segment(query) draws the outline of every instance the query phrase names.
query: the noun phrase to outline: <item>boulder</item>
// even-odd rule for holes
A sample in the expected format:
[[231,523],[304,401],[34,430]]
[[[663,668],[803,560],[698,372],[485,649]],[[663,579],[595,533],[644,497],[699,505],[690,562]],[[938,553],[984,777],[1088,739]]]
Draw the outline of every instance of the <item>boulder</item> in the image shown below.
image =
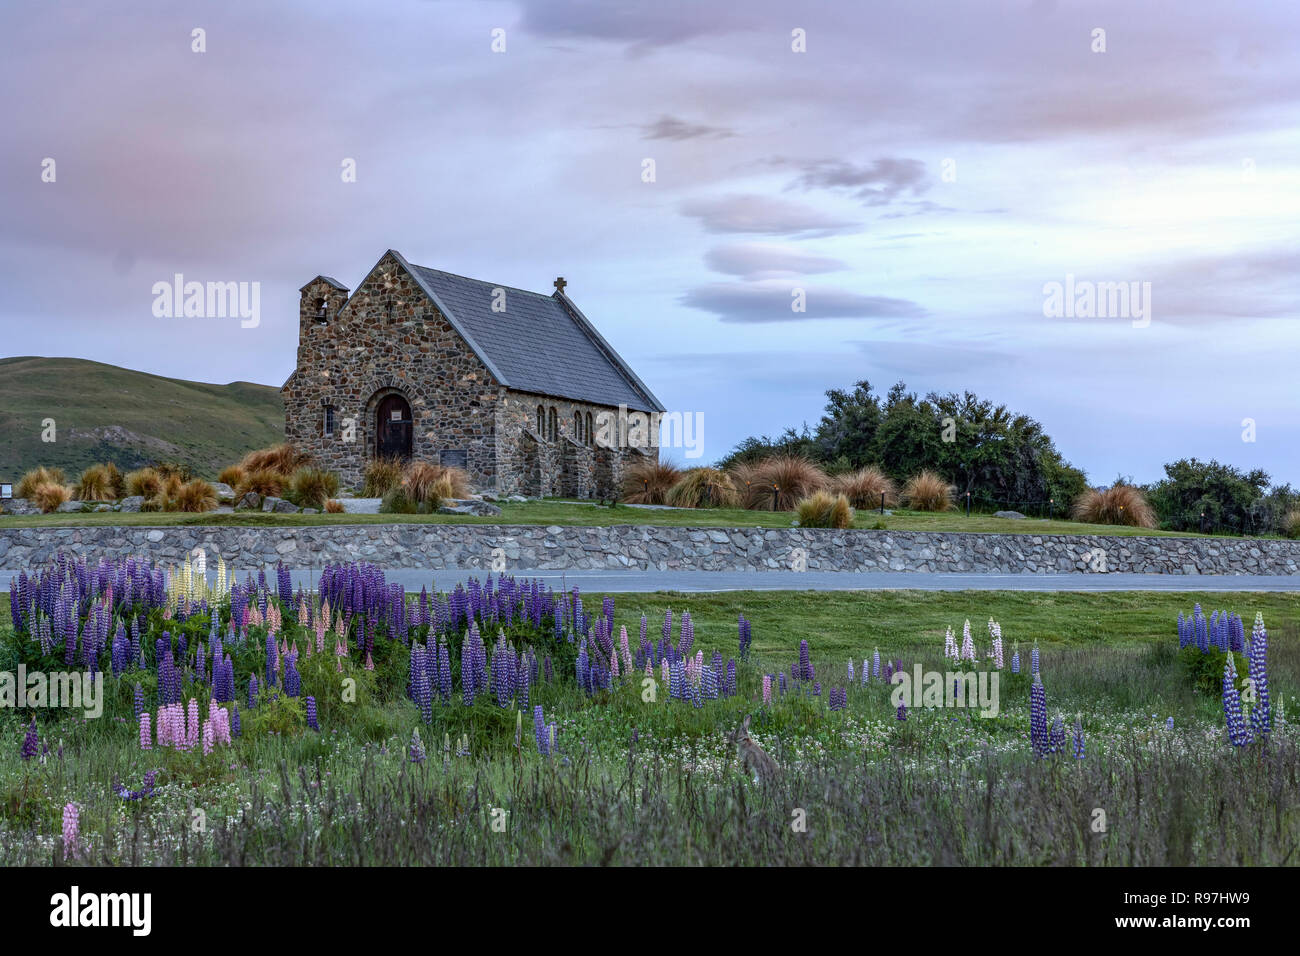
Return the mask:
[[80,512],[84,509],[82,502],[78,500],[70,500],[58,506],[57,512],[62,513],[69,513]]
[[245,510],[261,510],[262,506],[262,500],[261,496],[254,492],[250,491],[244,494],[236,503],[234,507],[236,511]]
[[1016,511],[999,511],[994,514],[995,518],[1016,519],[1023,519],[1027,517],[1023,514]]
[[141,512],[145,497],[136,495],[124,498],[119,502],[118,510],[122,512],[133,513]]
[[19,515],[31,515],[40,513],[40,509],[27,499],[19,498],[14,498],[0,501],[0,505],[6,514]]
[[302,508],[301,511],[302,514],[318,514],[321,512],[317,509],[313,508],[306,507],[308,508]]
[[521,495],[509,495],[505,500],[515,503],[522,503],[527,502],[527,498]]
[[448,499],[437,511],[443,514],[450,514],[488,516],[500,515],[502,513],[500,508],[488,502],[474,499]]
[[233,501],[235,498],[235,491],[230,485],[220,482],[211,483],[219,502]]
[[262,503],[262,512],[289,513],[297,513],[300,509],[291,502],[284,499],[272,496],[267,496]]

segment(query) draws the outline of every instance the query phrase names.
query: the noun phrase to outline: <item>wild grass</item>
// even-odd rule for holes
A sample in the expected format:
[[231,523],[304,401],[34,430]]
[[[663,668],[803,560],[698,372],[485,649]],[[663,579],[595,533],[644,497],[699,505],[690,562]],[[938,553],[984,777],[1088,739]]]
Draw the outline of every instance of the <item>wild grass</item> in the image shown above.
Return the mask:
[[128,473],[125,477],[126,489],[129,496],[142,496],[146,498],[154,498],[162,491],[163,479],[159,472],[152,467],[145,467]]
[[326,501],[323,511],[329,514],[341,514],[346,512],[343,505],[340,501],[333,499]]
[[72,491],[68,486],[51,481],[46,481],[35,486],[29,493],[30,499],[43,513],[49,513],[56,512],[61,505],[72,499]]
[[55,484],[62,485],[66,484],[66,477],[64,471],[60,468],[54,468],[38,467],[27,472],[21,477],[14,489],[14,495],[18,498],[31,498],[37,487],[44,484]]
[[239,488],[247,476],[247,470],[241,465],[237,464],[229,465],[222,469],[218,476],[218,481],[228,485],[233,489]]
[[936,473],[926,470],[914,476],[906,482],[901,499],[912,509],[925,512],[942,512],[953,508],[953,487]]
[[192,479],[180,487],[171,501],[172,508],[168,509],[186,513],[199,513],[213,511],[218,507],[218,499],[215,490],[211,484],[200,479]]
[[1117,483],[1109,489],[1088,489],[1075,500],[1072,507],[1072,513],[1076,520],[1099,524],[1130,526],[1151,529],[1156,527],[1158,522],[1154,511],[1146,501],[1140,490],[1132,486]]
[[240,484],[235,487],[236,499],[250,492],[266,497],[271,496],[278,497],[282,495],[287,484],[287,478],[277,470],[266,468],[246,471]]
[[665,503],[674,507],[695,508],[713,507],[732,508],[739,506],[740,499],[732,480],[725,472],[709,467],[686,469],[665,496]]
[[622,501],[629,504],[641,504],[662,505],[667,503],[667,496],[680,477],[680,472],[674,465],[656,460],[638,461],[626,470],[622,484]]
[[114,500],[116,496],[114,489],[113,477],[106,465],[92,465],[83,471],[73,491],[73,495],[77,500],[98,502]]
[[361,497],[382,498],[403,480],[404,464],[401,460],[392,458],[375,458],[368,462],[364,470]]
[[402,480],[408,494],[416,503],[429,503],[435,510],[444,500],[453,498],[464,499],[470,494],[469,476],[463,469],[419,461],[406,464]]
[[240,465],[248,472],[267,470],[273,471],[287,478],[300,468],[310,465],[312,459],[311,455],[299,449],[291,443],[285,442],[271,447],[250,452],[241,460]]
[[855,509],[869,509],[881,507],[883,494],[883,506],[889,508],[896,506],[898,502],[896,485],[885,473],[875,466],[867,466],[855,471],[835,476],[830,479],[829,490],[833,493],[844,495]]
[[818,491],[796,504],[796,513],[800,527],[845,529],[852,526],[854,511],[845,495],[841,494],[834,494],[824,491]]
[[288,484],[287,496],[289,500],[301,507],[309,507],[322,511],[326,502],[337,494],[339,489],[339,481],[337,476],[331,472],[313,467],[303,467],[294,472]]
[[790,511],[803,499],[815,492],[827,488],[828,478],[822,469],[808,459],[792,455],[776,455],[762,460],[755,465],[754,476],[757,480],[751,487],[751,493],[745,502],[746,508],[780,511]]

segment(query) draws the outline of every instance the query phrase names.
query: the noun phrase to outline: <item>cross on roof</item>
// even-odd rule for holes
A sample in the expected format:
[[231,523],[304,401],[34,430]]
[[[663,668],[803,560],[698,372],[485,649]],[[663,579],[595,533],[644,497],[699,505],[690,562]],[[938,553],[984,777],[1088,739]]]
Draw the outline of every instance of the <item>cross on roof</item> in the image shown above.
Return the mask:
[[562,294],[567,284],[565,279],[562,277],[557,277],[554,282],[555,289]]

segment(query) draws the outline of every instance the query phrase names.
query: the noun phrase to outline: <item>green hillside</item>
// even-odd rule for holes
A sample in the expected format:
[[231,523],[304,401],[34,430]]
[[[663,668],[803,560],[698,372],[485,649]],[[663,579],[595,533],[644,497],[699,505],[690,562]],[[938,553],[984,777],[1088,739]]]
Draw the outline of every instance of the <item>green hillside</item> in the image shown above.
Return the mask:
[[[181,461],[208,478],[249,450],[275,444],[283,439],[283,407],[278,388],[245,382],[217,385],[178,380],[76,358],[14,357],[0,360],[0,481],[15,481],[23,472],[38,465],[63,467],[71,480],[83,468],[95,462],[112,461],[125,470],[157,461]],[[50,417],[56,422],[56,441],[42,442],[42,421]]]

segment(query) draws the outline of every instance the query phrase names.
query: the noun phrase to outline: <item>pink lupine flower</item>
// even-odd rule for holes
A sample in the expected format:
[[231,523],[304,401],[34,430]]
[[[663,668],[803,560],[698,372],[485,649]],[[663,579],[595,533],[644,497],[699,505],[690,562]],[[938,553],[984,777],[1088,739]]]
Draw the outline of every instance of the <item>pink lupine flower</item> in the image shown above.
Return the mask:
[[628,634],[625,626],[620,626],[620,649],[624,664],[624,670],[630,674],[633,668],[632,657],[630,653]]
[[79,809],[76,803],[68,802],[63,809],[62,828],[65,859],[75,855],[79,852]]
[[142,712],[140,716],[139,731],[139,736],[140,746],[143,751],[148,751],[152,749],[152,739],[151,720],[149,712]]
[[617,653],[610,654],[610,671],[611,677],[616,678],[620,677],[620,672],[619,657]]
[[191,698],[188,707],[187,734],[186,742],[189,749],[197,746],[199,739],[200,726],[198,704],[197,699]]
[[772,692],[771,687],[771,679],[770,675],[764,675],[762,682],[762,698],[765,705],[770,705]]
[[369,650],[367,650],[365,661],[365,669],[369,671],[374,671],[374,664]]
[[647,659],[645,667],[645,676],[653,678],[653,666],[650,660]]
[[211,720],[204,720],[202,727],[202,743],[204,756],[210,755],[214,747],[214,732],[213,725]]
[[668,685],[670,682],[670,674],[668,662],[666,658],[661,659],[661,679],[663,684]]

